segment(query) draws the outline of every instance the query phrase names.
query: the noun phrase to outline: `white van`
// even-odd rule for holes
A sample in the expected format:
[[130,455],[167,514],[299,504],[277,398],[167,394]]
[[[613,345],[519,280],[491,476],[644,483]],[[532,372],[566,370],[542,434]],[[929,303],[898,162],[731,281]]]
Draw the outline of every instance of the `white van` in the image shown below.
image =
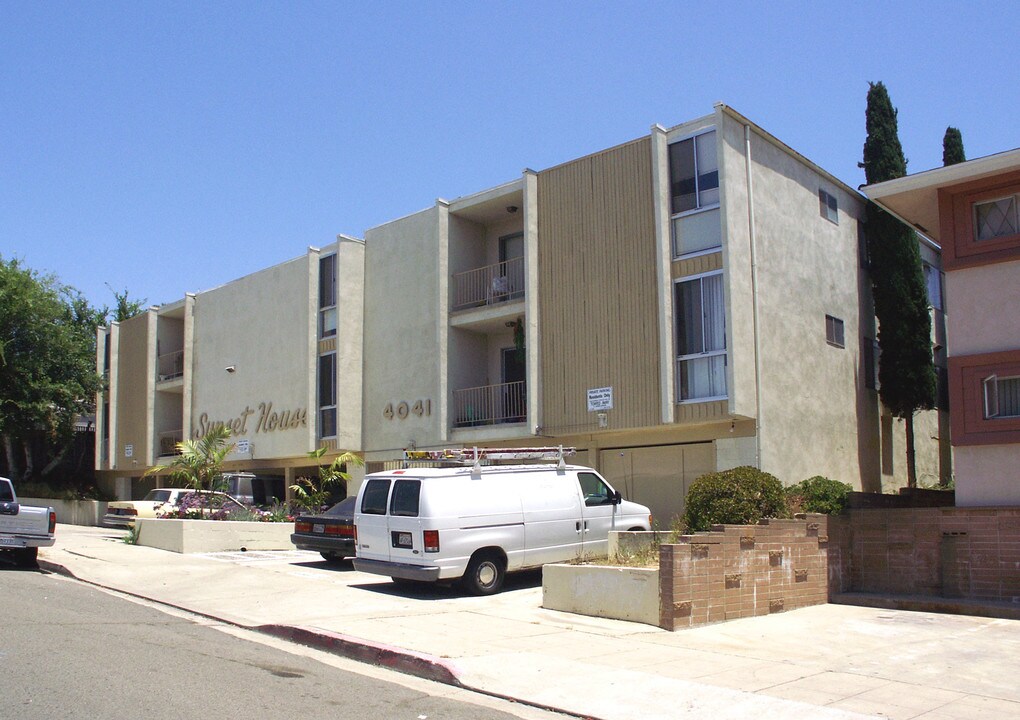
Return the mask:
[[444,468],[413,468],[368,474],[359,490],[355,511],[357,570],[389,576],[395,580],[436,581],[460,579],[470,592],[483,595],[498,592],[506,573],[590,555],[606,555],[609,530],[650,530],[651,517],[647,507],[626,501],[592,468],[561,464],[557,465],[527,465]]

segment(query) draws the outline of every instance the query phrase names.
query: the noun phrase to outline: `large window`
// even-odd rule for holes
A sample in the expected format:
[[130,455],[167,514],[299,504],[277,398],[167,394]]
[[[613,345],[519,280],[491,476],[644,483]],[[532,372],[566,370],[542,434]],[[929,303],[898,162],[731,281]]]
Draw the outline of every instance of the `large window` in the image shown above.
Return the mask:
[[716,132],[713,130],[682,141],[670,144],[669,153],[672,213],[676,214],[717,204],[719,203],[719,178],[716,151]]
[[726,360],[725,315],[722,273],[712,273],[692,279],[674,283],[677,342],[678,401],[684,401],[721,399],[727,397],[726,378]]
[[330,337],[336,335],[337,325],[336,290],[336,255],[321,257],[319,263],[319,334],[320,338]]
[[1010,236],[1020,233],[1020,217],[1018,217],[1018,206],[1016,194],[1008,197],[985,202],[975,203],[974,209],[976,228],[976,240],[981,241]]
[[336,366],[336,353],[329,353],[319,357],[318,397],[319,413],[319,436],[323,438],[335,437],[337,433],[337,389]]
[[984,392],[985,418],[1020,418],[1020,377],[1000,378],[993,375],[983,380]]
[[943,310],[943,273],[937,268],[928,263],[924,262],[922,266],[926,286],[928,302],[930,306],[938,310]]

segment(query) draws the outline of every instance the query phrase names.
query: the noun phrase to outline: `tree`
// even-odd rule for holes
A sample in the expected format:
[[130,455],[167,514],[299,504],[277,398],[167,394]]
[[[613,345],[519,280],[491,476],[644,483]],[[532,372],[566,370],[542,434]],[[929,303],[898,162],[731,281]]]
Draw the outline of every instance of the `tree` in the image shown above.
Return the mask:
[[116,301],[116,305],[112,313],[112,320],[116,322],[122,322],[139,314],[147,301],[147,297],[140,300],[130,300],[127,288],[123,293],[119,293],[115,290],[107,283],[106,285],[113,294]]
[[[96,329],[104,320],[105,310],[94,309],[80,293],[59,283],[53,275],[43,275],[22,266],[18,259],[5,260],[0,256],[0,432],[8,473],[18,481],[47,480],[60,465],[74,443],[74,423],[77,416],[90,412],[102,381],[96,371],[95,356]],[[76,483],[80,478],[63,478]]]
[[[328,466],[318,465],[318,481],[306,477],[298,478],[295,484],[291,485],[291,489],[294,493],[295,503],[313,512],[321,510],[330,496],[331,490],[342,485],[345,491],[347,484],[350,480],[350,476],[346,469],[348,465],[361,466],[365,463],[360,457],[348,451],[344,451]],[[309,457],[317,461],[322,459],[327,450],[324,446],[308,453]]]
[[[866,228],[876,317],[879,322],[878,342],[881,353],[879,372],[881,400],[893,415],[906,421],[908,485],[916,488],[916,474],[913,417],[918,410],[934,408],[936,397],[936,379],[931,346],[931,322],[918,242],[914,231],[870,201],[866,213]],[[866,124],[867,134],[861,166],[865,169],[867,184],[874,184],[906,175],[906,163],[898,137],[897,115],[884,84],[871,82],[867,98]]]
[[167,473],[175,480],[195,490],[219,490],[223,487],[222,465],[226,457],[234,447],[234,443],[229,443],[230,431],[227,426],[217,426],[199,439],[188,439],[176,444],[179,454],[169,464],[150,467],[143,475]]
[[957,128],[951,126],[946,129],[943,140],[943,160],[944,166],[948,166],[966,161],[961,131]]

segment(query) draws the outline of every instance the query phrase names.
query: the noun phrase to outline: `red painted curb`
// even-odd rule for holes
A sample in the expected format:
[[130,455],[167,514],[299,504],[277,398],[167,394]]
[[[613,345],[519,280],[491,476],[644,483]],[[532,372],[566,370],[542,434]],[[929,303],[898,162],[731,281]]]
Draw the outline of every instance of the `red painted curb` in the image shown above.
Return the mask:
[[442,659],[429,655],[315,628],[272,624],[255,626],[250,629],[304,645],[320,649],[359,661],[384,667],[407,674],[458,687],[466,687],[461,682],[453,665]]

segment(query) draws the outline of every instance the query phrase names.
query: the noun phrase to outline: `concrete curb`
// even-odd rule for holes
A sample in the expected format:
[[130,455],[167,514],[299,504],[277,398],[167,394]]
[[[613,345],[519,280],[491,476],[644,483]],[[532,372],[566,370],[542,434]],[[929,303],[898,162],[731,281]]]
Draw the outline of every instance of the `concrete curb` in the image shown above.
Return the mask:
[[395,671],[462,688],[467,688],[460,680],[458,672],[453,664],[437,657],[371,641],[315,628],[284,625],[260,625],[249,629],[369,664],[382,666]]

